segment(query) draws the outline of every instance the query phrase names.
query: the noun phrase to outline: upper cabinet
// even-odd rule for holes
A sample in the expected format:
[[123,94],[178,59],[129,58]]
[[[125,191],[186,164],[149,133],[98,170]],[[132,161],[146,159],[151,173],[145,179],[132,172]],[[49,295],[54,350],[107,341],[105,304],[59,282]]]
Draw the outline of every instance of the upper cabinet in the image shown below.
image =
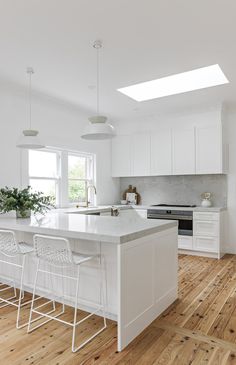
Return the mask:
[[133,176],[150,176],[150,135],[148,134],[135,134],[132,136],[131,159],[132,163],[131,170]]
[[202,124],[191,127],[168,128],[150,133],[116,136],[112,142],[112,177],[137,176],[148,176],[198,174],[210,174],[227,173],[227,155],[222,133],[222,126],[220,123],[216,124]]
[[223,160],[222,137],[222,130],[220,125],[215,126],[215,125],[207,125],[205,126],[200,126],[196,127],[196,174],[206,174],[223,173]]
[[158,175],[172,175],[172,138],[170,129],[167,129],[152,133],[150,137],[150,154],[151,176]]
[[131,144],[130,139],[132,138],[128,135],[118,135],[113,139],[112,144],[112,176],[114,177],[131,176]]
[[173,158],[172,156],[173,168],[173,175],[195,174],[195,137],[194,128],[190,128],[186,129],[179,128],[172,130],[172,152]]

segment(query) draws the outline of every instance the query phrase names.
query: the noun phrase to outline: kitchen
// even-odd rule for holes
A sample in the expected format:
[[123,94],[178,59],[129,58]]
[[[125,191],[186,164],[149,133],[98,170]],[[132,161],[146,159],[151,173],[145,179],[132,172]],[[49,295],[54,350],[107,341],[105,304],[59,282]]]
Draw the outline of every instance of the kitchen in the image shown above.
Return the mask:
[[[1,117],[0,176],[0,239],[0,330],[2,337],[0,352],[4,364],[36,363],[41,364],[97,363],[166,364],[224,364],[233,363],[236,350],[234,331],[235,301],[235,265],[236,243],[235,216],[236,208],[235,113],[235,87],[234,2],[229,0],[228,6],[213,2],[195,4],[183,1],[179,5],[161,1],[142,4],[121,2],[117,4],[103,0],[98,10],[92,3],[69,1],[41,3],[22,0],[20,3],[2,2],[0,42],[2,51],[0,74],[0,113]],[[13,267],[4,262],[13,259]],[[215,20],[210,16],[214,7]],[[22,277],[17,268],[25,272]],[[199,30],[199,18],[203,21]]]

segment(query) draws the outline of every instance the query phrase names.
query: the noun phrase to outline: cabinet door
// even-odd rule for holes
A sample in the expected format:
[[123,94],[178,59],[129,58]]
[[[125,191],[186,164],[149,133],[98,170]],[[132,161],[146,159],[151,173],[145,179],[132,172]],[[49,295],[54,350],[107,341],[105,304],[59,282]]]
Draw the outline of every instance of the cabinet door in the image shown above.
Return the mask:
[[193,240],[193,246],[194,250],[200,251],[211,252],[217,252],[218,250],[219,244],[219,240],[217,237],[196,236]]
[[180,129],[173,129],[172,133],[173,147],[173,174],[176,175],[191,174],[195,174],[195,137],[194,128],[184,129],[178,128]]
[[168,130],[163,130],[159,132],[152,133],[150,143],[151,141],[151,175],[171,175],[172,173],[172,148],[171,131],[170,129]]
[[180,235],[178,237],[178,248],[181,249],[187,249],[192,250],[193,248],[193,237],[191,236],[192,237],[188,236],[184,236]]
[[114,177],[131,176],[131,139],[129,135],[120,135],[115,137],[112,141],[112,176]]
[[150,175],[150,135],[148,134],[135,134],[132,138],[132,158],[131,156],[132,164],[132,168],[131,172],[133,176],[146,176]]
[[219,237],[219,222],[215,221],[208,221],[204,220],[202,221],[196,220],[198,221],[194,221],[193,228],[193,232],[194,236],[206,236]]
[[196,173],[201,174],[222,173],[222,131],[220,126],[214,125],[209,126],[200,126],[196,127]]

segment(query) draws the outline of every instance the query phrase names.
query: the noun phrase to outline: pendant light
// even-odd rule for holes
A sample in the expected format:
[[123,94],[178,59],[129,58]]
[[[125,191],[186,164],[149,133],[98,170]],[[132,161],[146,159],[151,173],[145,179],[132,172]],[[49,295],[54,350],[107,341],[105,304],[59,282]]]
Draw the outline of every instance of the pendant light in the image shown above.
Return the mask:
[[31,129],[32,115],[31,111],[32,109],[32,100],[31,102],[32,96],[32,89],[31,85],[32,83],[31,79],[34,72],[33,68],[29,67],[27,69],[27,73],[29,76],[29,129],[25,130],[23,130],[23,136],[21,136],[17,144],[17,147],[21,148],[30,149],[40,149],[45,147],[41,142],[39,139],[38,134],[39,133],[37,130]]
[[96,115],[89,118],[89,122],[85,128],[85,129],[81,137],[82,138],[88,140],[101,140],[113,138],[115,136],[115,132],[114,128],[111,124],[107,123],[107,117],[99,114],[99,94],[100,90],[99,79],[99,50],[100,50],[102,46],[102,42],[98,40],[97,39],[94,43],[93,47],[96,49],[97,53],[97,113]]

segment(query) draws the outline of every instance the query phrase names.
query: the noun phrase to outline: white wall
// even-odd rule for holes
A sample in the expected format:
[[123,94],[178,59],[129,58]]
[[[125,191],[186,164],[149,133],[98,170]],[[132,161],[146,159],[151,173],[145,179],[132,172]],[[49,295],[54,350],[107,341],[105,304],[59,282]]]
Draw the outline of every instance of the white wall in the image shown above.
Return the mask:
[[229,171],[227,181],[228,188],[227,211],[228,235],[227,252],[236,254],[236,111],[228,111],[226,118],[226,130],[229,147]]
[[[40,130],[40,136],[47,146],[53,146],[95,153],[97,162],[97,175],[96,179],[97,191],[97,204],[109,204],[119,200],[119,179],[111,179],[111,141],[84,141],[80,137],[83,128],[87,120],[88,113],[82,112],[71,106],[61,103],[57,100],[40,95],[34,95],[33,99],[32,114],[32,128]],[[16,147],[16,143],[23,129],[28,129],[28,107],[27,92],[21,88],[1,83],[0,86],[0,177],[0,187],[7,185],[10,186],[21,186],[21,151]]]
[[164,115],[145,117],[139,117],[135,119],[128,119],[115,124],[116,129],[118,134],[128,134],[137,133],[145,131],[153,131],[157,130],[161,127],[168,127],[168,126],[177,128],[181,126],[186,127],[197,125],[212,124],[221,123],[221,105],[217,105],[207,109],[198,110],[194,110],[191,112],[185,113]]

